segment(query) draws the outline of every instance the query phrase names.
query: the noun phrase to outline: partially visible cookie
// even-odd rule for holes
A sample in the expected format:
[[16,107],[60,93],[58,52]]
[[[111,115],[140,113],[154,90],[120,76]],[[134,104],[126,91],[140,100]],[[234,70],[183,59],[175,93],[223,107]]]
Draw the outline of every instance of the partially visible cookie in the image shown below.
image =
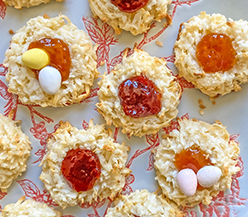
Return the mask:
[[130,171],[125,165],[127,160],[129,148],[123,144],[116,143],[110,135],[110,132],[105,130],[104,125],[93,125],[93,121],[90,121],[88,130],[79,130],[68,123],[60,122],[60,126],[48,141],[47,146],[47,151],[42,161],[42,171],[40,178],[46,188],[55,202],[64,208],[86,202],[93,203],[94,201],[101,200],[108,197],[113,199],[117,193],[121,192],[125,184],[125,178],[129,175]]
[[[47,4],[46,3],[50,2],[50,0],[31,0],[33,1],[29,0],[3,0],[6,5],[8,6],[12,6],[16,8],[17,9],[22,9],[23,7],[27,7],[27,8],[38,5],[43,3]],[[61,2],[64,0],[57,0],[55,1]]]
[[166,66],[167,62],[163,59],[152,57],[149,54],[142,50],[134,49],[134,53],[128,57],[124,55],[122,63],[115,66],[115,68],[107,75],[103,75],[101,80],[99,83],[100,88],[98,92],[99,103],[97,103],[98,111],[102,114],[106,121],[107,125],[111,125],[112,122],[117,127],[123,128],[122,132],[125,133],[136,136],[142,136],[148,134],[153,134],[159,131],[163,127],[167,126],[172,119],[175,118],[178,112],[177,107],[179,103],[181,94],[181,90],[180,86],[171,72]]
[[[232,175],[239,171],[239,167],[236,166],[240,150],[237,143],[229,138],[229,134],[225,128],[219,123],[210,124],[202,121],[198,121],[194,119],[190,120],[179,120],[179,128],[172,131],[166,138],[162,140],[160,145],[155,149],[154,153],[156,173],[157,175],[156,179],[162,189],[162,193],[167,197],[172,200],[180,206],[193,206],[201,202],[206,205],[210,204],[212,198],[216,196],[220,191],[224,191],[231,187]],[[177,180],[179,172],[177,165],[183,165],[186,170],[188,166],[195,167],[205,164],[205,161],[210,161],[210,164],[216,168],[220,169],[222,174],[217,182],[213,186],[204,188],[198,186],[194,195],[190,196],[185,195],[181,189]],[[190,154],[186,152],[187,156],[183,157],[178,157],[181,152],[186,150],[190,150]],[[200,161],[199,165],[195,164],[195,159]],[[186,161],[189,157],[191,161]]]
[[29,138],[22,132],[20,124],[21,124],[21,121],[15,121],[11,120],[11,117],[6,117],[0,114],[0,190],[4,192],[6,191],[13,181],[15,179],[22,174],[22,172],[26,171],[26,164],[27,160],[30,155],[31,148]]
[[107,215],[106,213],[105,217],[133,217],[137,216],[156,217],[160,217],[164,216],[169,217],[181,217],[184,215],[183,214],[174,203],[166,199],[161,195],[159,196],[154,193],[151,193],[146,190],[136,190],[136,191],[132,193],[129,195],[120,195],[114,202],[114,207],[107,210]]
[[[119,7],[112,3],[113,2],[121,4],[122,1],[108,0],[89,0],[90,7],[94,15],[100,18],[102,21],[107,23],[114,28],[116,34],[120,35],[122,29],[130,32],[134,35],[141,34],[145,32],[150,29],[150,24],[154,21],[160,22],[164,17],[168,18],[168,21],[170,24],[171,20],[167,12],[167,7],[171,2],[171,0],[146,0],[148,1],[143,0],[138,3],[145,2],[143,7],[135,11],[131,12],[126,12],[127,10],[124,11]],[[129,2],[137,3],[138,1],[134,0]],[[123,1],[123,5],[129,4]]]
[[183,77],[188,81],[192,83],[205,94],[211,97],[215,97],[219,95],[224,95],[233,91],[237,91],[241,90],[240,84],[248,82],[248,51],[247,47],[248,33],[248,22],[241,20],[237,21],[227,20],[224,15],[218,14],[209,15],[202,11],[200,15],[192,17],[189,21],[182,24],[183,29],[179,31],[179,35],[174,47],[175,57],[175,64],[179,71],[179,75]]
[[58,211],[47,205],[46,203],[42,202],[36,202],[35,200],[31,199],[25,200],[25,196],[23,196],[15,203],[6,205],[1,211],[0,214],[1,217],[14,217],[19,216],[38,217],[59,217],[63,215]]
[[[25,26],[18,30],[16,34],[11,39],[10,49],[6,50],[4,64],[9,69],[6,75],[6,79],[8,82],[8,91],[18,95],[21,102],[25,104],[35,104],[44,107],[51,106],[56,107],[67,106],[74,103],[80,103],[80,101],[88,96],[90,92],[90,88],[93,84],[94,79],[99,76],[96,67],[96,55],[95,48],[88,35],[83,30],[79,30],[67,17],[62,15],[54,18],[46,19],[40,16],[29,20]],[[68,48],[69,55],[63,54],[64,50],[55,51],[54,55],[50,57],[50,65],[57,56],[64,55],[59,60],[64,61],[66,57],[70,58],[69,63],[64,64],[66,68],[69,65],[69,73],[65,80],[59,81],[60,88],[58,90],[54,95],[45,92],[40,80],[40,74],[44,67],[40,72],[25,65],[23,61],[23,54],[27,52],[31,43],[44,42],[49,40],[57,40],[66,45]],[[49,76],[42,80],[44,82],[53,82],[52,73],[50,78]],[[50,47],[51,51],[55,48],[61,48],[58,46]],[[61,75],[65,72],[62,68]],[[51,84],[50,88],[54,86]]]

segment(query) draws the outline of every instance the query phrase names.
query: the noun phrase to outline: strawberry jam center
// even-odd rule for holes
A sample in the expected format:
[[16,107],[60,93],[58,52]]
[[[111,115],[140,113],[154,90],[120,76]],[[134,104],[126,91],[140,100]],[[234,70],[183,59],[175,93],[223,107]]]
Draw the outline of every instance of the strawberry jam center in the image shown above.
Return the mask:
[[211,33],[206,35],[205,35],[197,45],[196,50],[196,57],[199,63],[203,69],[205,73],[212,73],[220,71],[224,72],[229,70],[233,67],[236,62],[235,55],[236,57],[236,53],[233,47],[230,37],[224,34]]
[[119,92],[119,96],[122,107],[126,115],[129,116],[136,118],[142,117],[146,117],[150,115],[154,115],[159,113],[161,109],[161,99],[162,95],[157,87],[154,82],[150,80],[146,77],[142,75],[140,76],[133,77],[124,81],[120,84],[118,88]]
[[189,147],[191,148],[184,149],[179,153],[176,154],[174,160],[175,160],[174,163],[178,170],[186,169],[187,168],[192,169],[195,173],[203,167],[209,165],[211,165],[211,161],[206,153],[197,147]]
[[119,10],[124,12],[131,13],[132,13],[142,8],[147,4],[149,0],[111,0],[111,3],[115,5],[115,6],[119,8]]
[[67,152],[67,154],[63,160],[62,163],[61,170],[63,175],[73,189],[77,191],[77,192],[82,191],[86,191],[92,189],[94,185],[96,180],[99,179],[101,172],[101,165],[98,156],[93,152],[91,150],[83,149],[77,148],[79,149],[73,149]]
[[[55,68],[61,73],[62,81],[64,81],[68,79],[70,72],[71,63],[71,59],[69,50],[68,46],[63,40],[56,38],[42,38],[42,39],[30,43],[28,49],[37,48],[44,50],[48,55],[50,60],[50,66],[54,67]],[[37,78],[38,76],[39,70],[34,70],[33,68],[33,70],[36,74]]]

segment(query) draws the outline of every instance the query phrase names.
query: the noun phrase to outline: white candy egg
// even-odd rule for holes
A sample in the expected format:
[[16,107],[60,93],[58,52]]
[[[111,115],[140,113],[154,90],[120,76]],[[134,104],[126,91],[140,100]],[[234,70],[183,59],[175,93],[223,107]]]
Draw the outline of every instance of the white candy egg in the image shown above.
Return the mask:
[[200,169],[197,173],[197,177],[199,184],[203,187],[207,188],[213,186],[220,178],[222,174],[222,172],[219,167],[213,166],[204,166],[204,167]]
[[177,176],[177,181],[180,188],[183,193],[187,196],[193,196],[195,194],[197,187],[197,177],[195,173],[192,169],[184,169],[180,171]]
[[46,93],[51,95],[55,95],[60,88],[61,84],[61,80],[62,78],[60,73],[56,68],[49,66],[47,66],[40,70],[39,75],[39,81],[42,88]]

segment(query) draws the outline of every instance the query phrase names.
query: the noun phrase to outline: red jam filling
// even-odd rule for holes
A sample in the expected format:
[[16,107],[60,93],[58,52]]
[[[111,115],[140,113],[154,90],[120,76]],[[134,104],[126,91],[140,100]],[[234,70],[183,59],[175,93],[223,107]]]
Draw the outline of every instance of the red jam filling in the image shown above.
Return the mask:
[[175,160],[174,163],[178,170],[186,169],[187,168],[192,169],[195,173],[203,167],[209,165],[211,165],[211,161],[206,153],[200,149],[196,147],[189,147],[191,148],[184,149],[179,153],[176,154],[174,160]]
[[229,70],[233,67],[236,62],[235,55],[236,57],[236,53],[232,45],[232,41],[231,41],[230,37],[224,34],[211,33],[206,35],[205,35],[197,45],[196,50],[196,57],[199,63],[203,69],[205,73],[212,73],[220,71],[224,72]]
[[124,12],[131,13],[132,13],[142,8],[147,4],[149,0],[111,0],[111,3],[115,5],[115,6],[119,8],[119,10]]
[[79,149],[73,149],[69,151],[65,157],[62,162],[61,170],[63,175],[68,182],[72,188],[78,192],[82,191],[86,191],[92,189],[94,185],[96,180],[99,179],[101,172],[101,165],[98,156],[93,152],[91,150],[83,149],[77,148]]
[[[38,41],[31,42],[28,48],[28,49],[37,48],[43,49],[48,55],[50,60],[50,66],[54,67],[55,68],[60,72],[62,77],[62,81],[64,81],[68,79],[70,72],[71,63],[71,59],[69,50],[68,46],[63,40],[56,38],[43,38]],[[39,70],[32,70],[35,72],[37,77],[38,77]]]
[[136,118],[142,117],[146,117],[150,115],[154,115],[159,113],[161,109],[161,101],[162,95],[157,87],[154,82],[150,80],[146,77],[142,75],[140,76],[133,77],[131,78],[126,80],[120,84],[118,88],[119,92],[118,94],[119,96],[122,107],[126,115],[129,116]]

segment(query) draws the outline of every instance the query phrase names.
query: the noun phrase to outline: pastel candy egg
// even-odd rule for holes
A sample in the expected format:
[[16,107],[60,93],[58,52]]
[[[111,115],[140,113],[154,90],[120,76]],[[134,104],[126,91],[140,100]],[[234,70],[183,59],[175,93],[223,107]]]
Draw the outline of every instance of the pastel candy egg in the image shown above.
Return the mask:
[[193,196],[195,194],[197,187],[197,177],[195,173],[192,169],[184,169],[180,171],[177,176],[177,182],[182,192],[187,196]]
[[29,50],[24,53],[23,52],[22,58],[22,62],[27,66],[33,69],[39,70],[48,65],[50,61],[49,58],[48,54],[43,50],[38,48],[34,48]]
[[197,173],[197,177],[199,184],[203,187],[207,188],[213,186],[220,178],[222,174],[222,172],[219,167],[213,166],[204,166],[204,167],[200,169]]
[[52,95],[56,94],[59,89],[60,89],[61,83],[61,75],[59,71],[55,68],[50,66],[45,66],[39,73],[39,81],[42,88],[46,93]]

